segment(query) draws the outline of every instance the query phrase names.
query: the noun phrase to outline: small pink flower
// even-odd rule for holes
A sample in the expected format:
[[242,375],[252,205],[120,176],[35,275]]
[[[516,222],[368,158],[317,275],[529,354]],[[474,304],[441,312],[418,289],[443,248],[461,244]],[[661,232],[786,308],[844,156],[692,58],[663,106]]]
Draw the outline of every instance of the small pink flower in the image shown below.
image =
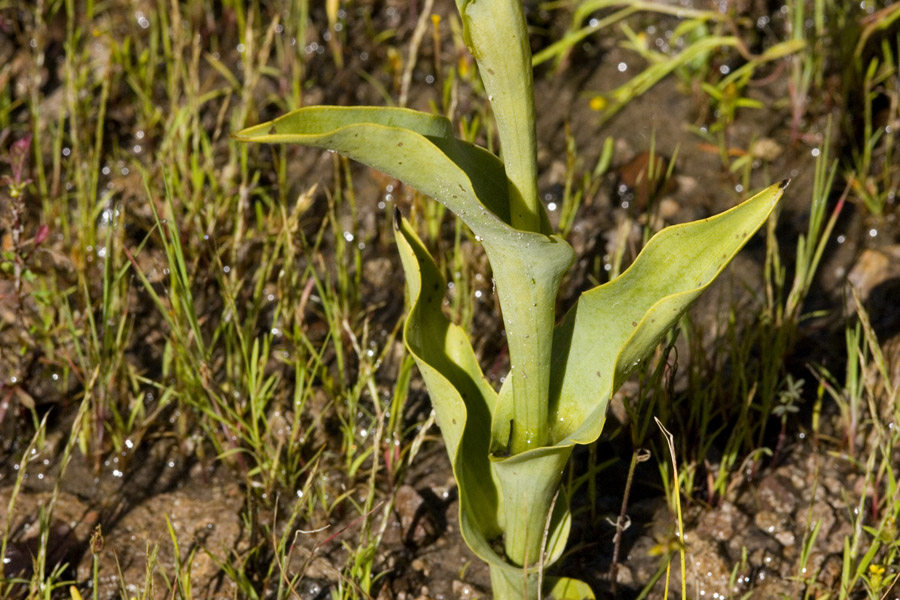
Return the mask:
[[3,183],[20,189],[32,180],[23,177],[32,139],[32,135],[28,134],[11,145],[9,152],[9,161],[12,173],[12,178],[5,176],[1,179]]
[[45,224],[40,226],[34,237],[34,246],[37,247],[48,238],[50,233],[50,229],[48,225]]

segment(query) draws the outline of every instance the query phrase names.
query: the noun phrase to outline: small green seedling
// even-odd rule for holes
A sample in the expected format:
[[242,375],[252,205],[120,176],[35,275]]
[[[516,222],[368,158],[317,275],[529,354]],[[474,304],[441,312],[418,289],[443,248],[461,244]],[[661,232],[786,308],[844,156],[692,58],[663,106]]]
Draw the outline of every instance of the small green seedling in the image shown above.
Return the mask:
[[584,294],[558,325],[555,308],[560,282],[574,261],[574,250],[553,231],[538,196],[535,119],[530,48],[521,0],[457,0],[467,45],[476,60],[496,118],[503,160],[482,148],[455,138],[448,119],[406,109],[363,107],[307,107],[236,134],[238,140],[273,143],[298,143],[338,152],[394,176],[444,204],[462,219],[484,246],[493,271],[508,340],[511,371],[498,393],[485,378],[466,332],[448,320],[441,309],[446,285],[435,263],[405,218],[395,216],[395,233],[411,302],[403,336],[426,382],[459,488],[461,532],[470,548],[489,565],[495,599],[539,598],[543,589],[556,598],[594,597],[586,585],[571,579],[542,579],[543,570],[563,554],[571,523],[568,498],[560,490],[561,475],[575,444],[592,444],[601,433],[611,395],[766,220],[781,197],[786,181],[769,187],[737,207],[709,219],[667,228],[652,238],[630,268],[619,277]]

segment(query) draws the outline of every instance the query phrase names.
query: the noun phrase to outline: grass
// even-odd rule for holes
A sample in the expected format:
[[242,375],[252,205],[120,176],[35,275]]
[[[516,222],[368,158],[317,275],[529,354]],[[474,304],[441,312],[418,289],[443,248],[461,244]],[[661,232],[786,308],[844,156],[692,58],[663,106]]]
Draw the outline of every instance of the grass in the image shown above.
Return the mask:
[[[473,331],[496,306],[485,261],[469,232],[435,204],[394,182],[379,182],[339,157],[235,144],[228,133],[304,104],[356,95],[375,103],[406,101],[453,117],[464,137],[495,145],[485,101],[450,7],[434,3],[439,21],[401,12],[370,15],[367,6],[329,2],[326,10],[299,0],[276,6],[244,1],[153,2],[139,12],[122,2],[0,2],[0,26],[15,50],[0,72],[0,147],[2,253],[0,262],[0,488],[11,490],[7,515],[28,504],[28,487],[46,489],[53,499],[42,512],[1,521],[0,555],[20,541],[26,520],[47,537],[74,461],[103,479],[131,484],[130,468],[170,441],[187,462],[239,482],[242,544],[218,549],[181,537],[177,525],[160,515],[158,544],[175,552],[169,563],[157,547],[128,549],[146,556],[144,569],[120,571],[103,545],[115,531],[100,530],[82,557],[86,572],[50,563],[45,543],[24,580],[0,579],[0,598],[28,597],[95,597],[115,574],[120,597],[204,597],[191,566],[198,555],[210,555],[237,597],[285,598],[317,586],[335,598],[368,598],[402,570],[389,555],[394,493],[403,483],[422,484],[417,458],[440,456],[418,376],[396,337],[402,316],[388,214],[391,203],[402,207],[426,242],[447,259],[448,311]],[[676,77],[706,120],[692,125],[722,160],[724,179],[747,190],[779,177],[775,160],[757,156],[738,125],[760,107],[753,83],[766,78],[784,82],[788,154],[820,149],[810,188],[799,188],[803,236],[789,240],[773,222],[764,243],[764,287],[724,296],[705,318],[695,313],[660,347],[655,363],[642,368],[622,436],[590,452],[588,479],[572,477],[572,487],[587,498],[586,522],[600,521],[606,446],[616,444],[629,459],[650,447],[651,487],[686,510],[717,507],[789,457],[801,433],[816,441],[816,452],[838,456],[864,483],[845,494],[847,532],[837,586],[823,589],[810,558],[824,534],[811,522],[805,535],[804,572],[794,579],[804,597],[893,597],[898,570],[896,469],[898,385],[890,351],[862,310],[844,317],[822,287],[821,268],[833,250],[833,234],[852,210],[887,236],[896,207],[897,36],[876,28],[867,11],[792,1],[778,23],[760,28],[745,15],[697,12],[680,21],[596,2],[543,7],[567,26],[560,45],[547,44],[536,56],[573,71],[585,43],[602,32],[646,64],[638,80],[595,92],[611,99],[608,120],[665,77]],[[588,148],[571,129],[559,158],[564,167],[558,215],[564,233],[601,206],[612,166],[624,162],[613,142]],[[808,365],[803,346],[826,323],[843,329],[829,362]],[[488,373],[504,374],[501,332],[486,329],[479,347]],[[830,155],[820,97],[840,109],[833,125],[848,152]],[[647,45],[646,24],[657,17],[678,32],[669,48]],[[634,252],[622,234],[611,272],[623,271]],[[831,42],[838,31],[857,27],[863,34],[848,49]],[[651,421],[657,416],[671,434],[676,464]],[[847,89],[835,88],[833,64],[845,64]],[[584,270],[599,282],[610,275],[599,263]],[[897,11],[870,2],[873,13],[890,19]],[[417,52],[410,51],[416,23],[421,24]],[[18,155],[14,143],[29,136],[31,145]],[[324,556],[330,576],[311,567]],[[686,141],[679,149],[679,165],[691,153]],[[421,73],[437,77],[432,86],[416,80]],[[52,467],[38,480],[44,458]]]

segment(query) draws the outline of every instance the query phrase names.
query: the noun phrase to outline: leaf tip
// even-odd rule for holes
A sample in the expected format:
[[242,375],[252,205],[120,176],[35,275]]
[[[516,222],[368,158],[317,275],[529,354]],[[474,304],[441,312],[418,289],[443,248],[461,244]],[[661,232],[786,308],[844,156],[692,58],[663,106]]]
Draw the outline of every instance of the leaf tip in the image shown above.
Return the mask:
[[398,207],[394,207],[393,218],[393,224],[395,231],[399,231],[401,227],[401,220],[402,218],[401,213]]
[[788,187],[792,179],[788,178],[784,178],[779,184],[779,189],[783,191],[784,190]]

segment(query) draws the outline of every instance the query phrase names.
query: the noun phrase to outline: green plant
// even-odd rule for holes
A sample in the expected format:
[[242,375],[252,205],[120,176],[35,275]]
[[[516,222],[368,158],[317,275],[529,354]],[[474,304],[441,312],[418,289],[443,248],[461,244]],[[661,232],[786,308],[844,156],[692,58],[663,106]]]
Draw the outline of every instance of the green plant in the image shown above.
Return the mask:
[[378,169],[432,196],[458,215],[483,245],[493,270],[509,346],[511,372],[498,393],[487,383],[466,332],[447,318],[442,309],[445,282],[434,260],[406,220],[395,214],[395,236],[406,276],[411,306],[403,337],[427,384],[460,490],[460,526],[466,542],[490,567],[495,599],[538,598],[544,586],[556,597],[590,597],[590,590],[580,582],[563,578],[543,583],[543,570],[561,556],[571,524],[567,494],[559,492],[562,472],[575,445],[593,443],[601,434],[611,393],[648,354],[772,212],[788,182],[773,185],[736,208],[706,220],[672,227],[655,235],[626,273],[584,294],[557,327],[555,308],[560,282],[574,260],[574,251],[551,227],[538,197],[535,118],[530,51],[522,5],[515,0],[458,0],[466,42],[476,60],[496,119],[503,161],[482,148],[453,137],[451,122],[445,118],[399,108],[308,107],[235,134],[239,141],[297,143],[332,150]]
[[[894,46],[887,40],[883,40],[879,51],[865,67],[859,65],[862,77],[861,101],[862,105],[862,135],[856,147],[851,149],[851,164],[848,175],[853,191],[867,211],[873,216],[882,217],[895,202],[900,175],[896,159],[896,129],[890,125],[900,116],[900,84],[898,80],[898,59],[900,55],[900,35],[894,38]],[[881,118],[887,124],[880,127],[876,124],[876,107],[880,101],[887,105]]]
[[[599,112],[598,119],[600,125],[612,118],[635,98],[642,95],[671,74],[679,75],[686,87],[692,88],[698,85],[709,98],[717,120],[709,130],[697,128],[697,132],[722,145],[723,163],[727,166],[726,130],[734,120],[739,108],[763,108],[760,102],[745,96],[746,85],[763,65],[781,60],[805,49],[804,39],[793,39],[774,44],[758,54],[753,54],[740,34],[739,22],[719,11],[692,9],[658,2],[610,0],[584,0],[575,4],[564,0],[546,4],[547,9],[573,6],[572,24],[568,32],[559,40],[549,45],[534,56],[534,66],[554,58],[558,66],[582,40],[616,23],[626,39],[621,45],[647,62],[647,67],[612,91],[590,95],[592,108]],[[683,20],[666,36],[667,42],[663,51],[657,50],[648,41],[646,32],[635,32],[625,20],[642,12],[676,16]],[[711,68],[714,54],[735,50],[745,62],[742,66],[732,71],[724,64],[725,70]],[[591,16],[607,10],[613,11],[601,18]]]

